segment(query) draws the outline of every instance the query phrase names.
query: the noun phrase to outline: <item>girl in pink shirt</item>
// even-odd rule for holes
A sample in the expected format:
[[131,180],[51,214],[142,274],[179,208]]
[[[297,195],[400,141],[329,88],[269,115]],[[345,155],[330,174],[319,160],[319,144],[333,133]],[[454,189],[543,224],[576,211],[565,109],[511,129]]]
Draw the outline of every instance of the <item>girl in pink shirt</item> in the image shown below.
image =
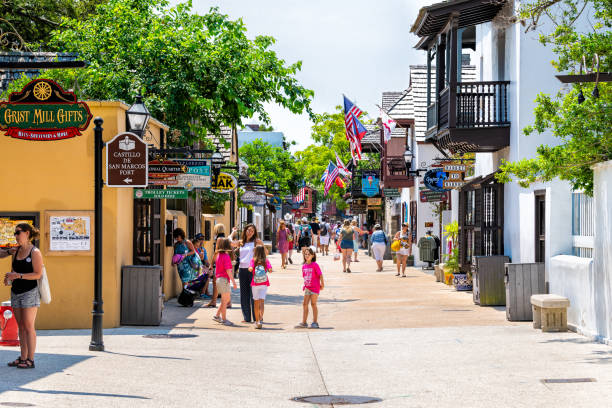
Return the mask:
[[231,241],[227,238],[220,238],[217,243],[215,254],[216,260],[215,275],[217,282],[217,287],[218,291],[221,295],[221,304],[218,309],[216,314],[212,319],[227,326],[231,326],[233,323],[226,319],[226,310],[231,298],[230,280],[234,289],[238,289],[233,274],[233,268],[232,261],[233,251],[231,247]]
[[263,324],[264,304],[267,291],[269,284],[268,273],[272,272],[272,266],[266,258],[266,251],[264,245],[259,245],[254,248],[253,256],[248,269],[253,275],[251,283],[251,286],[254,303],[255,325],[255,329],[261,329]]
[[316,261],[316,254],[312,247],[306,247],[303,252],[304,260],[304,264],[302,268],[302,272],[304,280],[303,291],[304,289],[303,310],[303,318],[301,323],[296,326],[296,328],[308,328],[307,320],[309,311],[308,306],[310,303],[313,313],[313,321],[310,327],[313,328],[319,328],[318,321],[318,313],[317,302],[320,291],[324,289],[324,279],[320,268]]

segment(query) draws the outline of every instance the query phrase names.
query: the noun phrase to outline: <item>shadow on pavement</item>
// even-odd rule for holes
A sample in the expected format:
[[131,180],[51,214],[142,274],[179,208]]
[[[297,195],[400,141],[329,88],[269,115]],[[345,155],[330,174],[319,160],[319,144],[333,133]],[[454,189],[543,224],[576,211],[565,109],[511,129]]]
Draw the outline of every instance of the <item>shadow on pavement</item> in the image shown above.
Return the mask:
[[38,394],[61,395],[90,396],[97,397],[108,397],[125,398],[132,399],[149,400],[150,398],[146,397],[131,395],[119,394],[115,394],[88,392],[65,391],[57,390],[39,390],[21,387],[17,387],[10,390],[10,391],[14,391],[34,393]]
[[161,359],[176,360],[191,361],[191,359],[187,358],[174,357],[162,356],[140,355],[121,353],[117,352],[105,351],[101,353],[103,353],[122,356],[139,358],[148,359]]
[[[301,305],[303,301],[303,296],[299,295],[289,295],[271,294],[266,295],[266,305]],[[323,297],[319,297],[317,303],[341,303],[354,302],[360,299],[330,299]]]

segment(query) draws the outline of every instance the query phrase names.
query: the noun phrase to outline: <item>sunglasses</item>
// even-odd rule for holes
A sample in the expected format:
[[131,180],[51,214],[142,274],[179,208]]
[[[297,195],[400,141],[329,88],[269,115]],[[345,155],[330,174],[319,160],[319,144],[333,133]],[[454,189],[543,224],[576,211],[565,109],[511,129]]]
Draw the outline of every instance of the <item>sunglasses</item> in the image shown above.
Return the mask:
[[24,231],[21,230],[17,230],[14,232],[14,236],[17,236]]

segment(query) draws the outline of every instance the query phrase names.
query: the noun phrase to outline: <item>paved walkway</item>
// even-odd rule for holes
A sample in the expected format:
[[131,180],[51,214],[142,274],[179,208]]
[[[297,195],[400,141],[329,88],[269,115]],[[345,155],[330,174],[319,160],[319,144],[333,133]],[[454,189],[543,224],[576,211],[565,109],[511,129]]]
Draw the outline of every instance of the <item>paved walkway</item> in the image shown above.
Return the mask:
[[[328,286],[322,294],[320,322],[324,330],[293,330],[293,326],[300,318],[300,284],[299,266],[272,275],[272,295],[266,307],[267,330],[257,331],[247,324],[228,328],[211,323],[212,309],[184,309],[170,302],[164,312],[164,326],[149,328],[122,328],[105,331],[106,353],[87,352],[90,336],[87,330],[39,332],[39,345],[35,370],[19,370],[0,365],[0,406],[19,406],[11,403],[27,403],[42,407],[284,407],[317,406],[292,401],[292,397],[335,394],[379,397],[383,400],[367,407],[608,407],[612,398],[612,348],[588,340],[573,333],[542,333],[531,328],[529,323],[506,323],[503,309],[474,307],[470,294],[453,292],[430,276],[413,268],[407,278],[396,278],[389,263],[384,272],[376,274],[373,262],[364,256],[351,275],[341,273],[339,264],[327,259],[321,261]],[[13,348],[1,348],[0,362],[12,360],[16,354]],[[236,321],[241,320],[236,298],[229,316]],[[179,334],[182,338],[162,338],[168,334]],[[593,379],[588,382],[570,382],[578,379]]]

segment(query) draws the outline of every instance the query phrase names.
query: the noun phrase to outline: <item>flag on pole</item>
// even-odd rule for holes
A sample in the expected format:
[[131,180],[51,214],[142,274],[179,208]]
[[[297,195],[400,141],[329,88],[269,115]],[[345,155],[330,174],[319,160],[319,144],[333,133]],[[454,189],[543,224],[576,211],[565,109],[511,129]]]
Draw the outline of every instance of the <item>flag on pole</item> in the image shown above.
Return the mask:
[[345,188],[346,186],[346,184],[343,179],[339,176],[338,176],[335,181],[336,185],[341,188]]
[[324,195],[328,194],[329,190],[338,176],[339,174],[338,168],[330,161],[327,170],[327,177],[325,178]]
[[336,164],[339,170],[339,172],[342,176],[343,175],[348,178],[351,178],[352,174],[351,173],[348,169],[343,163],[341,159],[339,157],[337,153],[338,152],[335,152],[336,158]]
[[393,119],[381,108],[380,109],[380,115],[382,123],[384,135],[384,140],[386,144],[391,138],[392,131],[394,130],[397,124],[397,122]]
[[295,201],[296,203],[300,203],[304,202],[305,198],[305,184],[303,181],[302,186],[299,191],[297,196],[295,197]]
[[[356,163],[356,160],[361,160],[361,140],[367,131],[363,125],[358,119],[358,118],[363,112],[345,96],[343,96],[344,100],[345,127],[346,131],[346,136],[350,143],[351,150],[351,154],[353,158],[353,162]],[[361,131],[363,128],[363,134]]]
[[324,182],[327,177],[328,173],[328,169],[326,168],[320,180],[322,182]]

